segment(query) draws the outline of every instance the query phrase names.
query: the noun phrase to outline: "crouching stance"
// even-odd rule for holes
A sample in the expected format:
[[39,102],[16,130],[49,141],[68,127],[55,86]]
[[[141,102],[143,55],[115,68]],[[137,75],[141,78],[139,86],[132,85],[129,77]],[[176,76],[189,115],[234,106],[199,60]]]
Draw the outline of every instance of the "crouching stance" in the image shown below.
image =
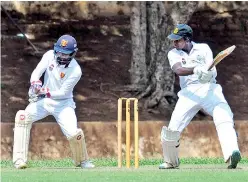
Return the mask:
[[[62,132],[68,139],[72,153],[72,156],[75,166],[86,168],[95,168],[94,164],[89,159],[86,147],[85,137],[83,131],[77,127],[77,119],[75,113],[75,103],[73,99],[73,89],[80,79],[82,74],[81,68],[74,57],[78,49],[76,41],[72,36],[66,35],[62,35],[54,45],[54,50],[47,51],[43,56],[41,60],[33,72],[30,79],[31,85],[29,91],[29,101],[30,103],[25,110],[19,110],[16,115],[15,120],[13,155],[13,163],[16,168],[22,169],[27,167],[28,149],[30,136],[30,132],[33,122],[40,120],[49,115],[53,115],[61,128]],[[44,84],[40,81],[40,78],[45,71]]]
[[241,155],[239,150],[236,133],[234,127],[233,114],[223,94],[221,85],[217,84],[215,79],[217,75],[217,72],[215,66],[212,70],[208,71],[208,68],[213,61],[213,55],[211,50],[207,44],[201,44],[191,41],[193,32],[190,26],[183,24],[178,24],[173,33],[167,37],[172,40],[175,48],[169,51],[168,56],[169,62],[172,69],[179,77],[181,89],[178,94],[179,99],[172,114],[168,128],[164,126],[161,133],[162,148],[163,148],[164,163],[159,166],[160,169],[177,168],[179,165],[178,153],[180,134],[189,123],[199,110],[203,109],[207,113],[213,117],[225,162],[228,163],[228,168],[232,169],[236,168],[238,163],[241,159]]

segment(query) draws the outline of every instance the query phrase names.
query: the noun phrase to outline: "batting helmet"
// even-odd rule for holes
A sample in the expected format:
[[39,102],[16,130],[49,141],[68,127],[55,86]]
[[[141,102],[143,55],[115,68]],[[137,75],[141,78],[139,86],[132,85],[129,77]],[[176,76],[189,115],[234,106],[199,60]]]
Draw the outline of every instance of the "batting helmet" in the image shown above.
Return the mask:
[[73,37],[69,35],[64,35],[60,37],[54,45],[54,52],[57,62],[62,65],[68,65],[70,62],[75,56],[78,49],[77,47],[77,43],[74,37]]

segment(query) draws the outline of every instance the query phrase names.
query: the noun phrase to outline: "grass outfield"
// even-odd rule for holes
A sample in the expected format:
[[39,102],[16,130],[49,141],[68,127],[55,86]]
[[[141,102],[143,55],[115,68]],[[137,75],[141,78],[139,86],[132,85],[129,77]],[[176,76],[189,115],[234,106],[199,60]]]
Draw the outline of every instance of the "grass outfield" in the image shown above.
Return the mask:
[[158,166],[163,160],[150,159],[140,160],[140,166],[138,170],[133,168],[127,169],[124,167],[120,169],[117,168],[117,163],[116,159],[94,159],[93,161],[97,168],[88,170],[74,167],[70,159],[58,160],[28,161],[29,168],[22,170],[18,170],[14,169],[10,161],[1,161],[1,181],[4,182],[72,182],[76,181],[95,182],[115,182],[117,181],[124,182],[128,181],[133,182],[165,182],[169,181],[174,182],[222,182],[234,182],[232,181],[245,182],[248,178],[248,158],[243,158],[235,170],[226,169],[227,166],[224,162],[222,158],[187,158],[179,160],[181,161],[180,169],[160,170],[159,171]]

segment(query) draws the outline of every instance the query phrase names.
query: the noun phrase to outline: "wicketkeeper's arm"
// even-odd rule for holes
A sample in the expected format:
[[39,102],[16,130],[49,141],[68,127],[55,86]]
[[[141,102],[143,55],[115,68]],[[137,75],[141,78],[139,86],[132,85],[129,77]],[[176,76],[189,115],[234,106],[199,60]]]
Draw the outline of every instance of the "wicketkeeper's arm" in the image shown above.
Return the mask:
[[68,94],[70,93],[68,92],[72,92],[75,86],[78,82],[80,79],[82,75],[81,69],[80,71],[79,69],[75,71],[74,72],[72,76],[67,78],[64,82],[61,88],[59,89],[61,90],[55,91],[51,91],[50,94],[50,98],[55,99],[62,99]]
[[40,62],[38,64],[34,70],[31,75],[30,82],[30,83],[40,80],[40,78],[45,71],[48,66],[48,62],[47,53],[45,53],[42,58]]

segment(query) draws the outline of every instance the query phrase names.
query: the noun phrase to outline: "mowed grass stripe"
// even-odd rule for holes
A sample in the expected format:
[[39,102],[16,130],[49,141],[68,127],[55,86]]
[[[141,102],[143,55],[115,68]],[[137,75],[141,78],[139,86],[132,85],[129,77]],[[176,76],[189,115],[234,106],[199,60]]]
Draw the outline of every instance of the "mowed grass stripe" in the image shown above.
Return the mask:
[[[92,170],[76,169],[38,169],[34,169],[30,168],[25,170],[7,169],[2,170],[2,174],[1,178],[3,182],[45,182],[52,182],[56,181],[61,182],[80,181],[93,182],[135,182],[165,182],[169,181],[174,182],[220,182],[218,181],[231,182],[235,181],[244,182],[248,180],[248,174],[247,170],[229,170],[220,168],[225,165],[203,165],[186,165],[179,169],[165,170],[160,170],[154,166],[143,166],[138,169],[117,169],[117,167],[105,167],[97,168]],[[204,170],[204,166],[207,168]]]

